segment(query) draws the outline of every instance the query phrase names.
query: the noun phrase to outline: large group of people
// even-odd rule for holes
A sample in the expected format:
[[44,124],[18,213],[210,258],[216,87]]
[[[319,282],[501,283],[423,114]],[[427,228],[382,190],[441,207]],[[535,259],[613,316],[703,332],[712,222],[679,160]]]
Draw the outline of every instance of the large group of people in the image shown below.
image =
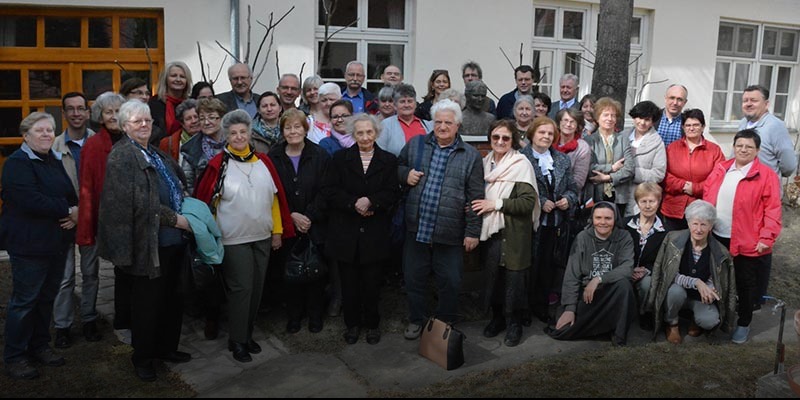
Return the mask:
[[[558,101],[537,90],[538,71],[524,64],[514,70],[516,87],[495,102],[486,97],[480,65],[468,61],[461,70],[467,93],[452,88],[448,70],[433,70],[422,103],[397,66],[387,65],[380,75],[386,84],[376,96],[364,88],[365,66],[356,60],[346,64],[344,88],[315,76],[282,75],[274,92],[253,93],[251,69],[238,63],[227,70],[232,90],[216,95],[210,83],[193,83],[190,69],[181,61],[166,64],[153,97],[146,82],[134,78],[123,83],[119,93],[102,93],[90,106],[82,93],[67,93],[61,102],[68,127],[57,137],[53,115],[33,111],[19,126],[24,144],[8,158],[3,168],[0,245],[11,256],[13,287],[5,329],[4,367],[11,378],[30,379],[39,375],[33,361],[52,367],[66,362],[50,348],[50,319],[55,320],[55,348],[70,347],[77,248],[83,280],[80,316],[86,341],[100,341],[96,309],[98,256],[114,264],[115,335],[133,346],[132,361],[136,375],[144,381],[156,380],[154,361],[189,362],[192,355],[178,350],[184,306],[195,303],[205,321],[205,338],[217,340],[221,313],[227,309],[228,347],[234,360],[248,363],[262,349],[252,336],[260,307],[284,303],[287,334],[300,332],[305,317],[311,334],[321,332],[327,317],[343,313],[345,343],[381,341],[379,302],[387,266],[398,262],[409,306],[405,339],[418,339],[429,316],[458,323],[465,252],[477,251],[484,274],[482,304],[492,315],[482,334],[490,338],[505,332],[504,345],[517,347],[535,316],[556,341],[608,335],[614,345],[625,345],[632,322],[681,344],[680,317],[689,315],[688,335],[717,339],[719,331],[729,332],[733,343],[747,342],[753,313],[767,291],[774,244],[781,230],[781,187],[779,177],[794,174],[798,163],[784,124],[768,112],[769,90],[757,85],[745,88],[741,107],[745,117],[733,142],[733,156],[727,161],[719,146],[703,137],[706,120],[701,109],[684,109],[689,92],[682,84],[668,87],[663,110],[651,101],[641,101],[628,110],[634,124],[623,130],[624,110],[618,100],[589,94],[578,100],[579,78],[569,73],[560,78]],[[285,267],[300,252],[309,252],[327,266],[328,275],[284,283]],[[222,272],[199,287],[183,288],[179,276],[197,258]],[[465,139],[466,135],[489,143],[485,156]],[[432,274],[437,305],[428,304]]]

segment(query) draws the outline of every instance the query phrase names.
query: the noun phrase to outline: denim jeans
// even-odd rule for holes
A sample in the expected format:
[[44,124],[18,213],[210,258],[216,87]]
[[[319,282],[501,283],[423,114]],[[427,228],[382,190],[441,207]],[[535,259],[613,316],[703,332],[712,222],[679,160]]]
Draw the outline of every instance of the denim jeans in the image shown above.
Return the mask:
[[404,275],[410,312],[409,321],[418,325],[422,325],[426,319],[428,278],[432,270],[435,277],[439,303],[435,313],[436,317],[448,322],[455,321],[458,315],[458,297],[460,290],[463,271],[463,261],[464,247],[440,244],[426,244],[415,241],[415,233],[408,233],[405,240],[403,261],[404,267]]
[[48,256],[32,256],[13,254],[9,254],[12,268],[12,293],[9,300],[5,328],[5,342],[3,358],[6,363],[19,361],[28,351],[36,351],[48,346],[50,340],[49,327],[54,301],[59,289],[59,285],[63,277],[66,248],[57,254]]
[[[82,283],[80,307],[81,319],[83,323],[94,321],[98,318],[96,307],[96,302],[99,285],[99,264],[96,252],[96,245],[89,246],[79,246],[80,258],[80,267],[82,275]],[[67,251],[64,273],[60,286],[59,292],[55,300],[53,315],[55,328],[70,328],[74,320],[74,294],[76,270],[75,245],[70,245]]]

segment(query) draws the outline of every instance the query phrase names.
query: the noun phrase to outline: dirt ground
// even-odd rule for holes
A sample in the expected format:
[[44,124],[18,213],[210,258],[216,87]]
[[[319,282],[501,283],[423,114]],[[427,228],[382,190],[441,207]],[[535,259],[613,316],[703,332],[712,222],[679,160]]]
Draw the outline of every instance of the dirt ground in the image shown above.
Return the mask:
[[[757,379],[772,369],[774,358],[774,343],[747,344],[743,346],[699,344],[676,346],[661,342],[643,346],[590,352],[576,356],[560,356],[528,363],[511,368],[469,375],[412,392],[372,391],[372,397],[657,397],[754,397]],[[160,379],[154,383],[144,384],[134,376],[130,363],[131,348],[116,341],[109,323],[104,321],[99,324],[104,338],[100,343],[87,343],[79,337],[78,329],[73,329],[75,344],[69,349],[59,351],[68,361],[64,368],[40,368],[41,377],[33,381],[17,382],[0,373],[0,397],[191,397],[197,394],[161,364],[157,369]],[[784,229],[776,245],[769,293],[786,301],[790,310],[800,307],[800,270],[796,262],[800,257],[800,209],[784,208]],[[278,335],[293,351],[338,352],[345,346],[340,336],[344,326],[341,317],[328,319],[323,334],[311,335],[304,328],[298,335],[285,334],[285,320],[278,309],[259,319],[259,328],[270,334]],[[386,286],[381,302],[382,328],[385,332],[402,332],[405,326],[406,304],[404,295],[397,286]],[[5,326],[6,308],[11,289],[9,263],[0,263],[0,325]],[[480,311],[476,297],[464,294],[461,311],[467,321],[489,318]],[[786,366],[800,363],[800,349],[787,347]],[[0,347],[5,342],[0,335]]]

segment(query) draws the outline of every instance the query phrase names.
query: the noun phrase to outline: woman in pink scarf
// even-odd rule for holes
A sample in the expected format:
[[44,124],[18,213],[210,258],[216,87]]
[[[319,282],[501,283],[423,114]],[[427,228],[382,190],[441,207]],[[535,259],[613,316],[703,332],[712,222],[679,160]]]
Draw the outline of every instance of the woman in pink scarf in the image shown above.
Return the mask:
[[494,337],[508,327],[504,341],[505,345],[511,347],[518,345],[522,335],[522,315],[529,305],[526,287],[530,267],[532,234],[534,221],[538,221],[539,207],[536,179],[532,165],[518,150],[520,138],[513,121],[501,120],[494,123],[488,135],[492,150],[483,160],[486,185],[485,199],[472,201],[472,209],[483,217],[481,236],[481,260],[486,270],[485,304],[492,307],[493,317],[483,332],[485,337]]

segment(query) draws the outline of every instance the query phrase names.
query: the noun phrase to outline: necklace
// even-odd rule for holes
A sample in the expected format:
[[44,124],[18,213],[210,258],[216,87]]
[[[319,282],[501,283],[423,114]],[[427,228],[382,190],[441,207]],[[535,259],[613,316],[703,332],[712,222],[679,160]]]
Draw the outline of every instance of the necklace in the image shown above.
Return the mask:
[[241,164],[238,162],[233,162],[234,166],[247,177],[248,183],[251,188],[253,187],[253,184],[251,180],[251,175],[253,171],[254,167],[253,167],[252,163],[247,163],[250,164],[250,168],[248,172],[246,172],[237,164]]

